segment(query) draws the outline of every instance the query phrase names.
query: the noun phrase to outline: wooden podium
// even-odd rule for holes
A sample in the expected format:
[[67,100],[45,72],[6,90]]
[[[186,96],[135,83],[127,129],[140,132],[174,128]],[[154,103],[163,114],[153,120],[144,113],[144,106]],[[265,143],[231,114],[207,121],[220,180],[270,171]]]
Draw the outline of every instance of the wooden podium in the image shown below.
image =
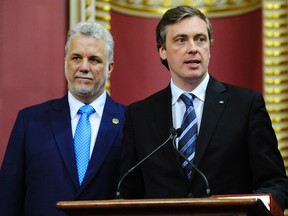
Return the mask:
[[272,198],[269,204],[270,211],[258,196],[235,196],[231,197],[227,196],[216,196],[211,198],[163,199],[112,200],[75,201],[63,201],[56,204],[57,208],[65,212],[71,216],[145,216],[213,216],[279,216],[284,215]]

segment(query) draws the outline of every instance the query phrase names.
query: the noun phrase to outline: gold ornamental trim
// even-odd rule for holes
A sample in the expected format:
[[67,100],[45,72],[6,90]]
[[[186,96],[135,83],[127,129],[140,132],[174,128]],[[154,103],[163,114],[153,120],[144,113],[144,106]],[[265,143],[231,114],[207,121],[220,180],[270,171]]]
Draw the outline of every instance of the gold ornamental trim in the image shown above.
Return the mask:
[[[228,1],[228,3],[220,4],[213,1],[209,5],[209,1],[198,0],[189,5],[197,7],[200,10],[209,18],[215,18],[231,16],[235,16],[240,14],[244,14],[258,9],[262,7],[262,0],[253,0],[240,2]],[[131,0],[111,0],[111,10],[124,14],[129,15],[143,17],[156,18],[160,18],[168,9],[178,5],[172,1],[168,5],[168,3],[165,4],[163,3],[159,5],[159,2],[167,2],[165,1],[150,1],[152,2],[157,2],[153,4],[148,4],[143,1],[139,3],[135,1]]]
[[269,68],[269,66],[267,66],[264,70],[264,74],[268,75],[266,76],[273,75],[278,75],[276,76],[283,74],[288,74],[288,71],[286,67],[284,65],[281,69],[281,67],[275,68]]

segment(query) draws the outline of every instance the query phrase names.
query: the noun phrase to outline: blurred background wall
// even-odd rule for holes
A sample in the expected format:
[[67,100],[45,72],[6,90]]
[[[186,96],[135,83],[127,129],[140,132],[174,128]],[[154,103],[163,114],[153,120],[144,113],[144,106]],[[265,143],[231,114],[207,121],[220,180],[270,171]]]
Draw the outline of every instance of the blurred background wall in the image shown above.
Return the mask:
[[63,96],[66,91],[66,85],[64,75],[64,49],[65,37],[69,23],[69,0],[24,0],[0,0],[0,164],[1,164],[11,130],[17,115],[18,110],[30,105],[43,102],[49,99]]

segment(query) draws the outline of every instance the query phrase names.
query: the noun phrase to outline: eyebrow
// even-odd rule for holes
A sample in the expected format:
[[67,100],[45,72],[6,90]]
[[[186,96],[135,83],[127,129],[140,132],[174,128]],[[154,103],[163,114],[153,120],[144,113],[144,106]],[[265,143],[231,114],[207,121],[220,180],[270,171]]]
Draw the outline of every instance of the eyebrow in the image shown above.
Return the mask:
[[[172,37],[174,39],[178,37],[188,37],[188,34],[184,33],[178,33],[180,34],[176,34],[176,35]],[[200,32],[200,33],[195,34],[194,37],[205,36],[207,39],[208,37],[209,36],[205,33]]]
[[187,37],[189,35],[182,33],[178,34],[177,34],[171,38],[183,37]]
[[196,36],[206,36],[204,37],[208,38],[208,35],[205,33],[197,33]]
[[187,34],[179,33],[181,34],[177,34],[171,38],[173,39],[171,40],[175,40],[181,38],[188,38],[188,35]]

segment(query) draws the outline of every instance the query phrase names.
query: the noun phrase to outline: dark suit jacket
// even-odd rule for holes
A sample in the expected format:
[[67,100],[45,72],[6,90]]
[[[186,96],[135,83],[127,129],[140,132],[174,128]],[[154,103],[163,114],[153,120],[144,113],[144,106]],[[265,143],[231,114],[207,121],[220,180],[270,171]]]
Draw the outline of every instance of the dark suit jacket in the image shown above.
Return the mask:
[[[27,108],[19,112],[7,148],[6,154],[2,165],[0,177],[0,214],[4,216],[61,216],[66,215],[55,207],[57,201],[72,200],[113,199],[120,170],[119,166],[121,154],[122,127],[124,120],[124,106],[115,102],[107,95],[102,119],[94,149],[85,178],[81,186],[79,186],[74,152],[70,113],[67,95],[61,99],[52,100],[45,103]],[[119,124],[113,124],[112,119],[115,118],[119,120]]]
[[[283,208],[288,205],[288,183],[282,158],[277,147],[277,142],[268,113],[265,108],[263,97],[259,93],[219,82],[210,76],[205,100],[201,126],[196,146],[195,164],[206,176],[209,182],[212,195],[223,194],[271,193]],[[186,182],[178,155],[170,142],[143,163],[140,167],[132,172],[123,180],[120,191],[123,198],[145,198],[202,197],[206,196],[206,184],[202,177],[194,170],[191,182]],[[122,175],[129,169],[167,139],[169,135],[169,130],[172,126],[171,89],[168,87],[142,101],[133,104],[127,107],[123,135],[123,159],[121,171]]]

